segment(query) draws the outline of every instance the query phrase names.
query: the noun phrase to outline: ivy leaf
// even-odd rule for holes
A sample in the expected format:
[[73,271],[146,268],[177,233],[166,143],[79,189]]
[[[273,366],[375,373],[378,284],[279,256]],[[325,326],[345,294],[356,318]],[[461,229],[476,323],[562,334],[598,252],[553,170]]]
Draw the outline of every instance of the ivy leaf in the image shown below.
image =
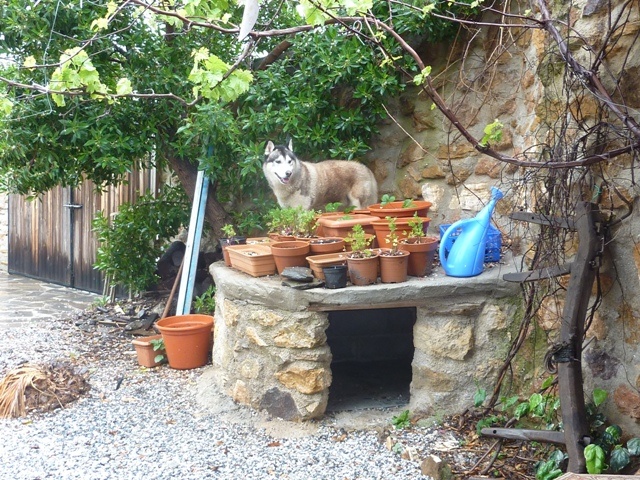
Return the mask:
[[640,438],[631,438],[627,443],[627,448],[630,454],[636,456],[640,456]]
[[613,472],[618,472],[628,465],[630,461],[630,457],[629,453],[626,448],[620,446],[616,446],[611,453],[610,458],[610,467]]
[[530,406],[528,402],[523,402],[517,406],[514,412],[514,416],[518,419],[519,419],[529,414],[530,409]]
[[478,389],[474,395],[474,406],[476,407],[480,407],[484,402],[486,398],[487,394],[486,389]]
[[587,472],[591,474],[599,474],[603,472],[606,467],[605,460],[605,453],[603,449],[599,446],[595,444],[590,444],[585,448],[584,453],[586,464]]
[[608,394],[605,390],[601,389],[594,389],[593,394],[592,393],[594,404],[596,407],[602,404],[607,398]]

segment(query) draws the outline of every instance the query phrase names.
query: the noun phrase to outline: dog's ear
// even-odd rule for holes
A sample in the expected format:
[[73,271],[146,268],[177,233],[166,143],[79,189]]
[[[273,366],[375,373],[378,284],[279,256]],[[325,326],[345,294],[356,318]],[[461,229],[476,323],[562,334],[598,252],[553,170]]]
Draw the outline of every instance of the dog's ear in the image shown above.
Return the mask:
[[288,146],[287,148],[291,151],[293,152],[292,138],[290,137],[289,136],[288,142]]
[[272,153],[275,147],[273,142],[272,141],[268,141],[266,145],[265,151],[265,155],[267,156],[271,153]]

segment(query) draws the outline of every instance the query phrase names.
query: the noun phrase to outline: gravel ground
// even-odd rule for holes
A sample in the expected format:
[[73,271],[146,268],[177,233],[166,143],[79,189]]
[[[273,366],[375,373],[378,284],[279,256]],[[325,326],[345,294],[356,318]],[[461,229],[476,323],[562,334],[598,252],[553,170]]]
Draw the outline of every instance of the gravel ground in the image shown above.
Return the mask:
[[44,323],[35,321],[27,327],[18,327],[0,332],[0,379],[23,362],[42,363],[54,360],[67,360],[89,377],[90,391],[78,400],[62,409],[17,419],[0,420],[0,479],[205,479],[389,479],[429,479],[421,474],[420,463],[428,451],[455,447],[457,440],[449,433],[433,427],[414,426],[409,430],[394,431],[390,424],[391,417],[400,411],[382,412],[385,424],[380,425],[380,411],[376,421],[362,420],[356,428],[338,416],[328,416],[320,421],[299,424],[271,419],[249,409],[232,404],[226,397],[220,396],[216,405],[206,407],[197,400],[205,394],[199,388],[198,378],[208,373],[207,367],[185,371],[173,370],[166,366],[150,370],[138,367],[130,340],[105,327],[86,332],[76,327],[73,318]]

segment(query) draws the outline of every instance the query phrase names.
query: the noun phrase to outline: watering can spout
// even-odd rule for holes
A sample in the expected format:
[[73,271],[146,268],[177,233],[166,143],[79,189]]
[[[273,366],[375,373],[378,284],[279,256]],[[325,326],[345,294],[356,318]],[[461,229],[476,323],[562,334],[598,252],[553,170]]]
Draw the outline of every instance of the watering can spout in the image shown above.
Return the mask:
[[[491,219],[497,201],[503,198],[503,193],[496,187],[491,188],[491,200],[474,218],[461,220],[448,227],[441,239],[439,256],[442,266],[448,276],[461,277],[469,277],[479,275],[484,270],[484,259],[488,232]],[[456,240],[448,251],[444,248],[450,236]]]

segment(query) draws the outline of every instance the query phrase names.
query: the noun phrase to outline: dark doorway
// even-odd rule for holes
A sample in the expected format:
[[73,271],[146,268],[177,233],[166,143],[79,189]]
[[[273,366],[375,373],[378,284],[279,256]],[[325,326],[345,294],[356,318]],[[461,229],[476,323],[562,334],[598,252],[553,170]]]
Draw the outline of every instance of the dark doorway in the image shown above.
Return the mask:
[[406,405],[409,401],[409,394],[412,375],[412,362],[414,353],[413,338],[413,329],[416,319],[416,308],[403,308],[337,311],[329,313],[329,326],[326,332],[328,344],[331,350],[333,358],[331,365],[332,375],[327,411],[333,412],[374,408],[382,408]]

